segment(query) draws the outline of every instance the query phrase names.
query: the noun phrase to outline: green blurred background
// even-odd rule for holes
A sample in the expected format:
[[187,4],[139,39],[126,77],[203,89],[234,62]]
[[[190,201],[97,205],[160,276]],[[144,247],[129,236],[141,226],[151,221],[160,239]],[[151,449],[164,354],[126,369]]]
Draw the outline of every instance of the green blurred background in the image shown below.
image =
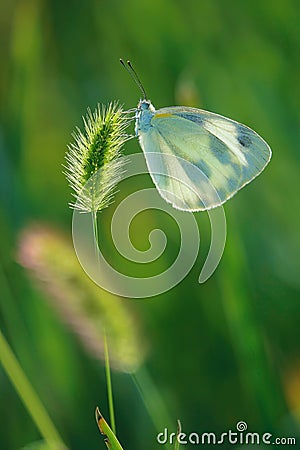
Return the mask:
[[[188,277],[174,289],[156,298],[138,300],[118,299],[139,329],[141,369],[149,381],[143,385],[162,430],[165,426],[160,401],[164,404],[175,430],[178,417],[185,431],[208,431],[221,432],[233,429],[238,421],[246,420],[250,431],[269,432],[277,436],[299,436],[300,404],[300,234],[299,183],[300,101],[300,8],[297,0],[207,1],[115,1],[2,0],[0,7],[0,85],[1,107],[0,140],[0,323],[1,329],[67,446],[73,450],[105,448],[94,421],[94,409],[97,403],[108,419],[104,365],[92,350],[88,351],[52,304],[51,277],[55,271],[65,271],[59,264],[64,258],[63,244],[52,250],[62,257],[48,261],[50,278],[41,270],[26,269],[20,264],[19,245],[32,223],[65,234],[65,243],[70,246],[71,230],[70,190],[62,173],[65,152],[75,126],[80,126],[87,107],[117,99],[128,109],[136,106],[140,93],[117,60],[122,57],[133,62],[155,107],[185,104],[213,111],[247,124],[267,140],[273,151],[272,161],[264,173],[225,205],[228,228],[226,250],[216,273],[203,286],[196,283],[211,239],[206,214],[197,214],[203,243],[198,260]],[[116,409],[117,432],[125,450],[162,448],[156,443],[156,429],[130,374],[117,370],[112,374]],[[0,365],[0,450],[18,449],[40,439],[40,434],[4,371]],[[162,223],[172,243],[179,241],[173,223],[151,211],[141,216],[133,232],[138,246],[147,249],[148,231]],[[159,271],[175,259],[172,244],[154,270]],[[108,231],[113,205],[101,215],[99,223]],[[92,284],[78,265],[77,283],[81,286]],[[93,295],[109,305],[110,297],[94,286]],[[62,304],[69,285],[74,281],[69,274],[60,290]],[[138,142],[132,140],[126,146],[126,153],[139,152]],[[145,176],[135,189],[153,185]],[[120,185],[121,197],[128,191]],[[121,270],[128,270],[125,261]]]

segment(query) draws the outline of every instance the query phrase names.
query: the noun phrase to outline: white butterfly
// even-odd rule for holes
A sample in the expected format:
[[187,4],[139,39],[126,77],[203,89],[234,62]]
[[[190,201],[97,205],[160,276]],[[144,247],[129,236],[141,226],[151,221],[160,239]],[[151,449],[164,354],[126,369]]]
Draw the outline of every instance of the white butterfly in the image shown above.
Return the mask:
[[239,190],[259,175],[271,159],[271,150],[267,143],[254,131],[246,126],[217,114],[195,108],[178,106],[162,108],[157,111],[146,97],[145,92],[131,64],[128,62],[129,67],[133,72],[138,84],[141,88],[145,98],[139,102],[136,114],[136,133],[145,156],[149,172],[161,196],[176,208],[191,211],[207,210],[219,206],[228,200]]

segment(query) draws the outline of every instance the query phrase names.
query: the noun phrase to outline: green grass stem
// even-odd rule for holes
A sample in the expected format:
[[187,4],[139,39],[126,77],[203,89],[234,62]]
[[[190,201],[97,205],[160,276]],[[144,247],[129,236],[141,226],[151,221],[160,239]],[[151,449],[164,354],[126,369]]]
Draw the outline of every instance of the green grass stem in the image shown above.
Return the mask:
[[111,378],[110,362],[109,358],[109,354],[107,338],[106,333],[104,335],[104,340],[105,362],[105,366],[106,380],[107,386],[108,402],[110,418],[110,422],[111,428],[114,434],[116,435],[115,415],[114,410],[113,394]]
[[13,353],[0,329],[0,361],[11,382],[16,390],[44,439],[51,450],[57,450],[58,448],[65,449],[67,448],[51,420],[48,414],[30,383]]
[[[105,365],[105,369],[107,388],[108,403],[109,409],[110,421],[110,425],[113,432],[116,436],[115,414],[114,409],[113,394],[111,378],[111,373],[109,353],[107,335],[104,329],[104,349]],[[98,250],[99,235],[98,228],[97,215],[97,211],[92,211],[93,221],[93,227],[94,237],[95,251],[97,258],[97,262],[99,265]]]

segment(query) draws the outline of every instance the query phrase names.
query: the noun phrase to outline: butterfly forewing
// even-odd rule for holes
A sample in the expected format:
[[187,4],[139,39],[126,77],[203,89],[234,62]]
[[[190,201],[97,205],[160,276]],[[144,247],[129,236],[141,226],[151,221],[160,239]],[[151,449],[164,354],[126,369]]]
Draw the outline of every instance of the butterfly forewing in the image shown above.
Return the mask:
[[150,173],[161,195],[176,208],[187,210],[200,210],[213,208],[223,203],[254,178],[262,171],[270,159],[271,151],[268,145],[259,135],[249,128],[239,123],[216,114],[194,108],[182,107],[169,107],[158,110],[153,117],[151,123],[151,128],[140,136],[140,142],[145,155]]

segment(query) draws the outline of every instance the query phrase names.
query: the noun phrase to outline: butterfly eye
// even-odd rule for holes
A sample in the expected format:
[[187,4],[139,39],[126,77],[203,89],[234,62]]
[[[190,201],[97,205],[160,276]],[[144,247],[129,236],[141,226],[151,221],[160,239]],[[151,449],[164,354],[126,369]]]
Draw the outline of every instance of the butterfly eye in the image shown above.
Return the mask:
[[139,109],[144,110],[150,109],[149,108],[151,103],[149,101],[143,100],[141,101],[140,101],[139,105]]

